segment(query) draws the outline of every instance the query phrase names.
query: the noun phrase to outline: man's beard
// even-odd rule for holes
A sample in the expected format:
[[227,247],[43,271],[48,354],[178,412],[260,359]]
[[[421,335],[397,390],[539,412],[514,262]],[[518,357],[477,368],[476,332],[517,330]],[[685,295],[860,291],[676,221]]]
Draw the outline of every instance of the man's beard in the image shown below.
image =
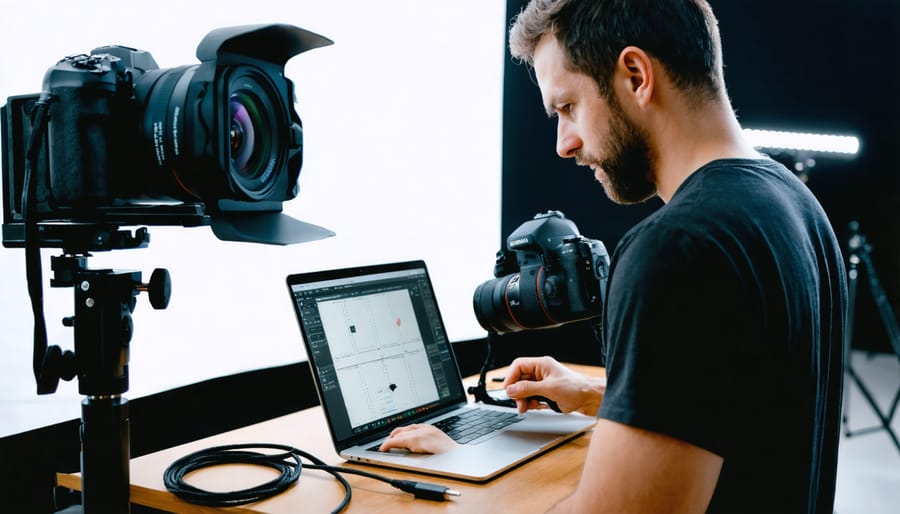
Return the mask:
[[598,175],[608,197],[616,203],[625,204],[640,203],[656,195],[657,189],[652,176],[655,158],[648,142],[648,136],[627,117],[613,94],[609,100],[610,111],[609,132],[603,147],[603,159],[596,159],[588,155],[579,156],[579,162],[588,164],[594,163],[603,168]]

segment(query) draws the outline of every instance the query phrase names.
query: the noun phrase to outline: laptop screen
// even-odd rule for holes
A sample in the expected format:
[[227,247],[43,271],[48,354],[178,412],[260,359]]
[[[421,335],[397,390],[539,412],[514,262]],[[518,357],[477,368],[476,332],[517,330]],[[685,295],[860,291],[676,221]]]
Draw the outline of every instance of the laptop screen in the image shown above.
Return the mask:
[[424,261],[407,262],[289,275],[288,281],[319,395],[336,443],[346,446],[366,439],[375,432],[382,432],[415,419],[467,401],[457,366],[440,314]]

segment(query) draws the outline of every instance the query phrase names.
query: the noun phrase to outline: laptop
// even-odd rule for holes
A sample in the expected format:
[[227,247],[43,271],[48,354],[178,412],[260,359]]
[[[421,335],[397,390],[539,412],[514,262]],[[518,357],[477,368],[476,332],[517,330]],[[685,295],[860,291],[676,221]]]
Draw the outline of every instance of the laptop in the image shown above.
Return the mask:
[[[481,482],[487,481],[509,469],[593,428],[594,417],[538,410],[519,415],[514,408],[469,403],[455,356],[445,329],[425,263],[417,260],[288,275],[287,282],[320,400],[337,454],[350,461]],[[438,454],[377,451],[380,444],[395,427],[414,423],[436,423],[461,444],[453,450]],[[456,428],[459,421],[486,415],[502,419],[478,422],[482,429]],[[486,424],[494,431],[480,434]]]

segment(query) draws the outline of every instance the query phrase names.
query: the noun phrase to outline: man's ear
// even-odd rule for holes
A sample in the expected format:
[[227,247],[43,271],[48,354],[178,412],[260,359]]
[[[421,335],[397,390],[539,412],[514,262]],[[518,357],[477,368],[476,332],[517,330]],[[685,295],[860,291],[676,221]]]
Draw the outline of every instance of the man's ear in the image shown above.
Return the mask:
[[617,63],[616,75],[618,84],[622,89],[619,93],[621,98],[630,97],[640,109],[648,106],[653,94],[655,85],[654,69],[649,55],[639,47],[629,46],[621,50]]

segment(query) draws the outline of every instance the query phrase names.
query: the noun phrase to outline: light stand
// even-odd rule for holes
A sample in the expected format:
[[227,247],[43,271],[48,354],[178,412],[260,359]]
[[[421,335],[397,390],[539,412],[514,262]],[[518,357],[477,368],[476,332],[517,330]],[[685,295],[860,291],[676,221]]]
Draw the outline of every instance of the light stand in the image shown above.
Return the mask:
[[864,235],[859,232],[859,223],[853,220],[850,224],[848,279],[849,306],[848,313],[848,321],[844,344],[845,364],[844,371],[854,382],[879,419],[881,425],[850,431],[848,424],[849,398],[848,387],[844,386],[843,413],[842,419],[845,429],[845,436],[850,437],[884,429],[896,447],[900,452],[900,441],[891,426],[892,419],[897,412],[900,401],[900,387],[895,395],[886,413],[882,411],[857,372],[853,369],[850,357],[858,282],[860,267],[864,267],[870,291],[883,324],[887,336],[898,359],[900,359],[900,329],[892,307],[881,285],[870,256],[871,247]]

